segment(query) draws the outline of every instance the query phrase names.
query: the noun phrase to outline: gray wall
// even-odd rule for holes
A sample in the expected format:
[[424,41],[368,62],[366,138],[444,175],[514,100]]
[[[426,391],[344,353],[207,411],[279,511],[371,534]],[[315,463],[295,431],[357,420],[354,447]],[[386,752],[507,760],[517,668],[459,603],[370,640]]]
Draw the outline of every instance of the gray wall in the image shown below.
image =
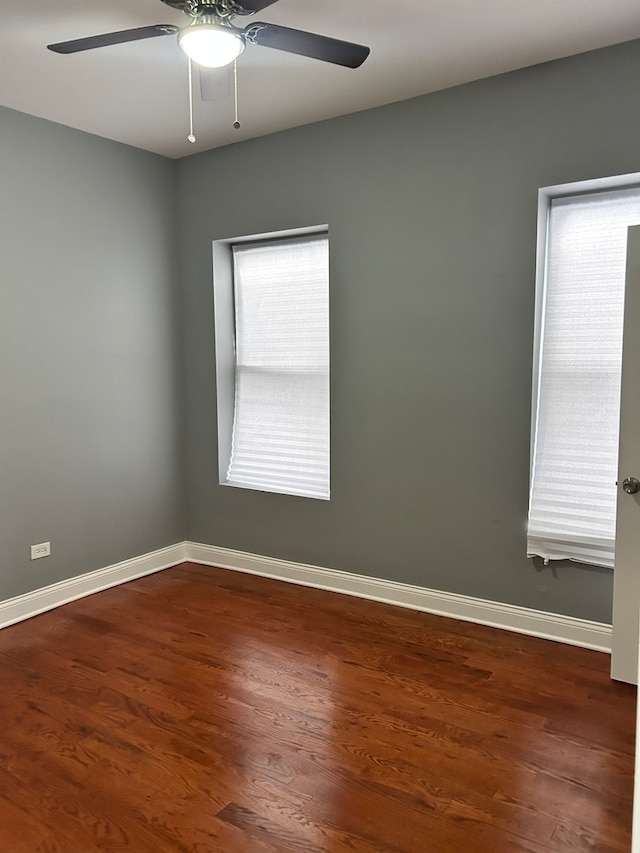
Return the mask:
[[[179,306],[174,265],[175,163],[5,109],[0,113],[0,600],[180,541],[184,535],[180,417]],[[29,545],[51,540],[52,557],[30,562]]]
[[[612,586],[610,572],[568,564],[546,569],[525,559],[525,522],[527,506],[537,190],[541,186],[640,170],[639,43],[631,43],[188,158],[179,163],[187,407],[188,536],[191,540],[609,622]],[[218,486],[211,269],[211,240],[329,222],[331,249],[332,395],[332,498],[329,503]]]
[[[537,187],[640,170],[640,114],[636,108],[640,43],[631,43],[406,102],[220,149],[176,163],[0,108],[0,600],[185,539],[605,621],[611,619],[611,573],[568,564],[546,569],[525,559],[536,210]],[[211,240],[328,222],[331,236],[332,352],[332,501],[326,502],[219,487],[217,470]],[[29,544],[51,540],[53,556],[31,563]]]

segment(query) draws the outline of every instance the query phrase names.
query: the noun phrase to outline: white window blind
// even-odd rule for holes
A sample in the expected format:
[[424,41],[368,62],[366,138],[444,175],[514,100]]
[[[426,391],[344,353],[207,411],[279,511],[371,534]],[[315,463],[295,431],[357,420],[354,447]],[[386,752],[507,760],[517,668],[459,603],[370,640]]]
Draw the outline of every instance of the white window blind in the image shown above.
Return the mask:
[[612,568],[614,562],[618,444],[627,227],[640,222],[640,190],[631,189],[553,199],[549,211],[541,333],[538,345],[538,384],[534,390],[535,414],[527,552],[548,559],[568,559]]
[[227,483],[261,490],[329,499],[329,317],[328,236],[324,234],[233,246],[236,341],[235,386],[235,404],[231,458],[227,476]]

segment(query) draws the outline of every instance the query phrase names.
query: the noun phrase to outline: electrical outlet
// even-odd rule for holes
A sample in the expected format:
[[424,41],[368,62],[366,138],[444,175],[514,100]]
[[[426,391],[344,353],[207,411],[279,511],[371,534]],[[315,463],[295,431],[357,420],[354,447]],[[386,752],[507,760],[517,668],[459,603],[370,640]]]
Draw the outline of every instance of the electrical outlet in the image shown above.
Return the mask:
[[43,557],[49,556],[51,553],[51,542],[46,542],[31,546],[31,560],[39,559]]

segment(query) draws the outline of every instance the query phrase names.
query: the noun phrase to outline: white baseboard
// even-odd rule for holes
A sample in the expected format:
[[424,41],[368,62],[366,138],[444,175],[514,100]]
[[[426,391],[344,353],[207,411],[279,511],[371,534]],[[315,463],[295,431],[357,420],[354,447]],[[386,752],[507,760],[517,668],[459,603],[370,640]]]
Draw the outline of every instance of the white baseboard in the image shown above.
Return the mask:
[[444,592],[356,574],[266,557],[229,549],[189,542],[183,542],[0,602],[0,629],[77,599],[187,561],[248,573],[390,604],[610,653],[612,629],[610,625],[457,594]]
[[77,599],[155,572],[168,568],[186,560],[186,542],[174,545],[94,571],[50,585],[40,589],[0,602],[0,629]]
[[208,545],[186,542],[186,560],[207,565],[244,572],[404,607],[605,652],[611,653],[611,625],[492,601],[334,570],[276,559]]

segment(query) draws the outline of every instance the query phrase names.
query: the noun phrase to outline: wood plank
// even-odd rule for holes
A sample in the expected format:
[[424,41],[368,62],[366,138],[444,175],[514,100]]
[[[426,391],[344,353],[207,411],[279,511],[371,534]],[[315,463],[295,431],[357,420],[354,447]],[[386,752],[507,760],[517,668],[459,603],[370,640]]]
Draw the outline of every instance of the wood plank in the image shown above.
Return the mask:
[[89,597],[0,631],[0,826],[3,850],[48,852],[108,850],[249,853],[452,853],[545,853],[568,850],[627,853],[630,843],[635,705],[635,689],[609,681],[607,656],[587,650],[248,575],[186,564]]

